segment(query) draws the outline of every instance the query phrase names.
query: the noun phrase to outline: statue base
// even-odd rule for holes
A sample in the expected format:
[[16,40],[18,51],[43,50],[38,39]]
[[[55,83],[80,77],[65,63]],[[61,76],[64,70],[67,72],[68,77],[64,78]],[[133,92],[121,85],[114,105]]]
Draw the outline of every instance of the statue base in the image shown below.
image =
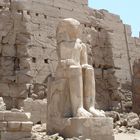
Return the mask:
[[65,138],[69,138],[76,137],[81,139],[82,140],[90,139],[93,140],[114,140],[113,127],[113,120],[112,118],[100,117],[94,117],[92,118],[76,118],[58,119],[51,118],[52,121],[48,122],[47,127],[47,133],[50,135],[57,133],[58,133]]

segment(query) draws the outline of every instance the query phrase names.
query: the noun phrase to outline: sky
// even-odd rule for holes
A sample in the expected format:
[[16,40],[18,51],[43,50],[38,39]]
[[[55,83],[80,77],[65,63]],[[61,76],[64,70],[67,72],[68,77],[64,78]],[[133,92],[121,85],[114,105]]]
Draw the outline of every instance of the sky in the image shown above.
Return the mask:
[[120,16],[123,21],[123,23],[128,24],[132,26],[132,36],[138,37],[139,36],[140,26],[140,0],[88,0],[89,2],[89,7],[91,7],[95,9],[105,9],[112,13],[120,15]]

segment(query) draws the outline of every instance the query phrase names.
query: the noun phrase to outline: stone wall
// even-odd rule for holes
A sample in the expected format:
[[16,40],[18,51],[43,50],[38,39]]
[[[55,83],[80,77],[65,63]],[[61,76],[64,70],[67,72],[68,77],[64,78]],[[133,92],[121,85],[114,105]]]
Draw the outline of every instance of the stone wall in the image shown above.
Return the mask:
[[36,98],[42,98],[42,96],[46,97],[45,91],[39,93],[39,89],[46,88],[47,79],[50,75],[54,75],[57,63],[56,46],[55,36],[56,28],[57,24],[61,18],[71,17],[72,14],[74,19],[75,17],[82,22],[87,21],[86,8],[87,10],[87,0],[82,1],[78,0],[73,1],[53,0],[39,0],[33,0],[23,1],[25,0],[18,1],[14,0],[10,1],[4,0],[0,2],[0,11],[1,9],[0,18],[2,19],[0,23],[0,69],[0,96],[2,96],[7,105],[7,109],[14,107],[18,108],[18,107],[22,106],[22,102],[28,95],[37,94],[38,97],[33,96]]
[[96,10],[90,9],[89,12],[89,16],[90,24],[87,24],[85,28],[83,37],[84,41],[88,47],[89,56],[89,60],[90,64],[92,64],[95,69],[96,83],[96,89],[97,93],[96,95],[97,107],[105,109],[105,110],[120,109],[126,110],[129,106],[132,110],[132,97],[133,89],[132,85],[133,77],[133,67],[134,61],[140,58],[140,52],[139,54],[140,48],[140,38],[132,37],[131,34],[131,26],[123,23],[119,16],[108,12],[109,11],[103,10]]
[[[128,46],[126,40],[125,26],[122,22],[119,16],[117,15],[112,14],[105,10],[101,10],[99,11],[95,10],[91,12],[91,23],[93,28],[93,25],[95,29],[96,30],[92,31],[92,45],[93,61],[93,65],[96,69],[95,73],[97,78],[96,80],[97,86],[97,103],[105,109],[116,109],[121,107],[122,100],[127,101],[132,99],[127,99],[130,97],[131,93],[131,81],[132,83],[131,75]],[[95,39],[96,37],[96,41],[95,43]],[[131,34],[128,35],[131,36]]]
[[55,37],[56,27],[58,23],[61,18],[71,17],[76,18],[83,22],[87,20],[87,17],[84,10],[85,9],[87,8],[87,1],[82,1],[84,2],[78,1],[71,1],[55,0],[54,1],[50,0],[46,1],[47,0],[39,0],[41,1],[35,0],[30,0],[28,1],[21,1],[19,2],[21,6],[18,8],[22,11],[26,10],[27,14],[26,20],[27,22],[26,27],[30,33],[30,46],[25,48],[27,53],[28,51],[28,55],[31,59],[30,62],[30,66],[31,74],[33,78],[32,83],[36,83],[40,84],[47,82],[48,77],[50,74],[54,77],[56,67],[57,65],[56,44]]
[[40,124],[46,123],[47,115],[47,103],[46,99],[40,100],[34,100],[30,98],[29,98],[25,100],[24,103],[24,108],[23,108],[25,112],[30,112],[31,114],[31,119],[34,124],[38,123],[38,124],[42,123]]
[[26,27],[26,21],[24,18],[24,12],[21,11],[15,7],[14,3],[9,0],[1,0],[0,3],[0,54],[0,96],[2,96],[7,105],[7,109],[11,109],[11,107],[15,107],[18,108],[23,102],[21,101],[27,97],[26,86],[26,82],[30,82],[31,78],[29,74],[28,73],[30,69],[28,64],[27,62],[28,56],[23,56],[23,50],[26,50],[25,46],[29,46],[28,42],[30,39],[28,30]]
[[133,76],[133,67],[134,61],[138,59],[140,56],[139,38],[132,37],[131,34],[131,26],[129,25],[124,24],[118,15],[115,15],[105,10],[93,10],[91,8],[89,13],[90,15],[90,25],[86,25],[89,27],[86,27],[88,31],[86,32],[88,37],[86,41],[90,49],[89,50],[89,57],[90,63],[94,66],[95,70],[97,94],[96,96],[97,106],[106,110],[118,109],[120,108],[125,110],[128,106],[132,108],[132,94],[133,90],[132,86]]
[[88,0],[22,0],[18,1],[14,0],[1,0],[0,5],[0,26],[0,94],[4,99],[7,104],[7,109],[9,109],[13,106],[18,107],[22,106],[21,101],[28,96],[34,99],[44,99],[47,95],[47,88],[48,78],[51,76],[55,76],[55,71],[57,64],[56,46],[55,34],[57,25],[60,19],[67,18],[75,18],[81,22],[83,30],[82,39],[88,47],[89,63],[94,66],[96,79],[96,89],[97,93],[96,95],[97,107],[107,110],[122,108],[122,104],[125,108],[129,102],[131,105],[132,93],[132,83],[133,67],[134,60],[139,58],[140,52],[139,54],[140,39],[131,37],[131,27],[124,24],[118,15],[112,14],[105,10],[95,10],[88,8]]
[[31,117],[30,113],[21,112],[11,111],[0,111],[0,139],[3,140],[10,140],[23,139],[28,140],[31,136],[31,132],[33,123],[30,120],[30,115]]
[[134,74],[133,75],[133,99],[132,97],[133,105],[133,111],[139,114],[140,114],[140,59],[139,59],[135,61],[133,67]]

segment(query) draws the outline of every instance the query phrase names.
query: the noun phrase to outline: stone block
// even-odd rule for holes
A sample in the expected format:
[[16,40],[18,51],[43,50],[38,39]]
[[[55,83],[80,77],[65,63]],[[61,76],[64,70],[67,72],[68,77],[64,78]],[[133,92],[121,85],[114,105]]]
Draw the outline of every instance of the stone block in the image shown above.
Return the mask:
[[29,113],[17,112],[5,111],[4,118],[5,121],[26,121],[24,122],[29,121],[30,121],[31,114]]
[[41,109],[41,100],[37,100],[33,102],[32,103],[32,111],[39,111],[40,113]]
[[32,107],[33,99],[31,98],[26,98],[28,99],[24,100],[24,110],[30,112],[32,111]]
[[10,91],[9,87],[7,83],[0,83],[0,96],[9,96],[10,95]]
[[11,83],[13,84],[9,84],[10,92],[10,97],[16,98],[20,98],[24,99],[27,98],[27,93],[28,95],[26,88],[26,84],[23,84],[19,83],[21,84],[15,83]]
[[68,10],[62,9],[61,8],[60,13],[61,18],[74,18],[78,20],[82,23],[85,23],[85,20],[88,24],[89,21],[87,15],[83,12],[79,12],[75,11],[73,12]]
[[[21,33],[17,35],[17,40],[16,40],[16,44],[18,44],[18,45],[23,45],[24,47],[28,44],[30,43],[31,38],[30,38],[30,34],[23,34]],[[24,45],[26,45],[24,46]]]
[[11,56],[9,57],[14,57],[16,53],[16,49],[15,46],[11,45],[13,46],[8,45],[4,45],[2,51],[2,56],[7,56],[5,57]]
[[[67,1],[59,0],[54,0],[54,7],[61,8],[63,8],[67,10],[72,11],[74,9],[81,7],[81,5],[76,3],[72,1],[69,1],[65,0]],[[67,6],[68,5],[70,6]]]
[[99,69],[100,68],[97,69],[96,67],[95,71],[95,75],[96,79],[102,79],[102,69],[101,68]]
[[7,122],[0,122],[0,131],[5,131],[7,128]]
[[51,0],[46,0],[48,1],[40,0],[38,3],[38,0],[34,0],[33,2],[39,4],[37,3],[49,5],[53,6],[53,1]]
[[27,132],[31,132],[33,124],[33,122],[22,122],[21,127],[21,131]]
[[28,112],[31,112],[31,121],[33,121],[35,123],[42,121],[40,122],[44,123],[46,122],[47,108],[47,103],[44,99],[43,101],[41,100],[34,100],[33,102],[33,100],[29,98],[25,100],[24,103],[24,110]]
[[21,122],[17,121],[8,121],[8,125],[7,130],[10,131],[20,131],[21,127]]
[[[9,84],[10,83],[15,81],[16,80],[16,76],[14,75],[12,76],[5,76],[1,77],[1,82]],[[9,96],[9,91],[8,94]]]
[[140,46],[140,38],[135,38],[135,42],[136,46]]
[[140,62],[135,60],[133,66],[133,74],[134,72],[133,78],[138,79],[140,79]]
[[47,116],[47,107],[46,103],[42,109],[41,107],[41,122],[44,123],[46,122]]
[[139,96],[140,92],[140,85],[139,87],[140,83],[140,79],[133,79],[133,89],[136,95],[137,93]]
[[0,111],[0,121],[4,121],[4,111]]
[[140,97],[139,93],[136,93],[136,91],[133,95],[133,100],[132,98],[133,104],[133,112],[138,113],[139,115],[140,111],[140,107],[139,109],[140,104],[139,100],[140,102]]
[[47,126],[47,133],[49,134],[53,134],[58,133],[65,138],[78,137],[82,137],[82,139],[101,140],[103,139],[108,140],[114,140],[113,125],[113,120],[112,118],[96,117],[94,118],[70,118],[58,120],[59,119],[50,119],[53,120],[49,122]]
[[31,137],[31,133],[27,132],[8,132],[4,131],[6,132],[1,132],[1,140],[17,140],[25,138],[30,138]]
[[41,114],[40,110],[35,110],[37,111],[33,111],[31,112],[32,116],[31,114],[31,120],[32,120],[34,124],[40,122],[41,120]]
[[[23,84],[30,83],[32,79],[32,76],[29,75],[25,73],[18,73],[16,76],[16,83],[21,84]],[[23,98],[25,94],[26,98],[25,96],[26,99],[27,95],[26,88],[22,91],[26,93],[23,95]]]
[[20,57],[28,57],[28,48],[27,50],[28,45],[17,45],[17,56]]
[[131,36],[132,33],[131,26],[127,24],[123,25],[125,26],[126,34],[129,36]]
[[41,123],[46,123],[46,116],[44,115],[42,116],[41,117]]
[[14,58],[12,57],[2,57],[1,56],[0,61],[1,59],[0,64],[2,67],[1,66],[2,73],[0,73],[0,75],[6,76],[10,76],[13,75],[14,67]]
[[[32,10],[31,8],[31,4],[30,7],[27,8],[27,10],[30,10],[34,12],[35,13],[37,13],[46,14],[47,16],[56,17],[56,18],[60,16],[60,12],[59,8],[53,6],[41,4],[37,5],[36,3],[32,3]],[[38,15],[35,17],[38,18]]]

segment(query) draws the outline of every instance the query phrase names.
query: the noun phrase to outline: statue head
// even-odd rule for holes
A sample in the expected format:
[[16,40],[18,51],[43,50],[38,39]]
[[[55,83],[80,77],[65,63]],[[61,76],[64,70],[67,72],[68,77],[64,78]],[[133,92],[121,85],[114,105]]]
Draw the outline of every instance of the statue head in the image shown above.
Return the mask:
[[75,40],[79,37],[80,31],[80,22],[76,20],[71,18],[66,18],[68,19],[64,19],[60,21],[57,27],[56,35],[57,41],[57,43],[60,43],[64,41],[69,41],[69,42],[73,41],[77,41]]

